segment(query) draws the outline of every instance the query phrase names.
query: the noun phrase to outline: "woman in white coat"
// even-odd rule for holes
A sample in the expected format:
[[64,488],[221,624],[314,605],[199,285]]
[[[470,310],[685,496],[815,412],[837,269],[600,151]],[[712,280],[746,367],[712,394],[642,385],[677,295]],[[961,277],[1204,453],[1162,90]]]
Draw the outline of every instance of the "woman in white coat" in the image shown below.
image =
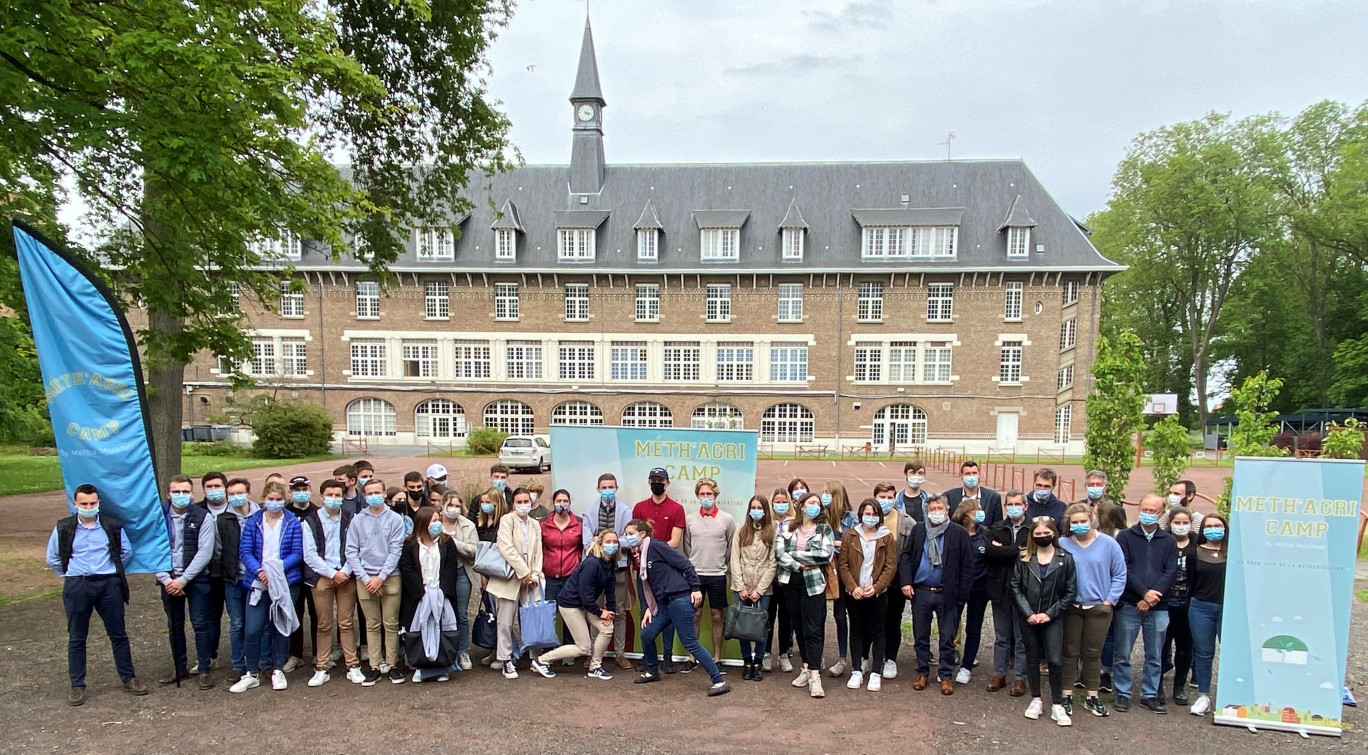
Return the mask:
[[[513,511],[500,519],[496,543],[498,550],[513,570],[513,576],[508,579],[490,578],[485,590],[495,597],[498,639],[495,657],[506,679],[516,679],[518,675],[514,664],[515,654],[513,626],[518,617],[520,604],[543,582],[542,566],[543,562],[540,524],[529,515],[533,506],[530,491],[520,486],[513,493]],[[539,662],[539,650],[531,649],[533,668],[544,676],[555,675]]]

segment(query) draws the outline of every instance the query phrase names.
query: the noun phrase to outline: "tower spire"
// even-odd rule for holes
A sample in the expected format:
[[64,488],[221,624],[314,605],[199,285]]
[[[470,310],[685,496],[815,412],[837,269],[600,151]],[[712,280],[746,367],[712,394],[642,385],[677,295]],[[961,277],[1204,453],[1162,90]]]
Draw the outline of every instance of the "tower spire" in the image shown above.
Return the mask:
[[606,104],[601,90],[591,28],[586,10],[586,21],[575,84],[570,97],[574,119],[569,186],[572,193],[598,193],[603,185],[606,171],[602,124],[602,111]]
[[590,21],[586,13],[586,19],[576,79],[570,98],[572,102],[579,100],[590,100],[597,101],[601,107],[606,106],[601,90]]

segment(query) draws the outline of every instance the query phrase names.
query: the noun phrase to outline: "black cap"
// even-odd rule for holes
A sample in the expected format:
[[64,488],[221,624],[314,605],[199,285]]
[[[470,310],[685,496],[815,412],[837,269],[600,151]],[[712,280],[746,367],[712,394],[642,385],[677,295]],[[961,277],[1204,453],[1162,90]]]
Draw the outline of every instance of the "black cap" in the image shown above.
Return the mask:
[[309,486],[310,482],[308,476],[300,475],[291,478],[289,481],[289,486],[293,488],[297,486]]
[[651,469],[648,475],[648,479],[658,477],[667,481],[670,479],[668,473],[664,468],[657,467],[652,469]]

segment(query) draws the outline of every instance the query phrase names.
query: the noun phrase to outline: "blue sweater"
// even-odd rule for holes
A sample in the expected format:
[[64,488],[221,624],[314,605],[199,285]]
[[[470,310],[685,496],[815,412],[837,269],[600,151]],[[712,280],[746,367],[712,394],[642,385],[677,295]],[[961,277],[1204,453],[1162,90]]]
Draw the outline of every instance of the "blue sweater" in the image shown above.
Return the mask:
[[1099,533],[1088,547],[1080,547],[1072,537],[1060,538],[1060,544],[1074,559],[1077,583],[1075,603],[1086,606],[1098,605],[1106,601],[1114,606],[1118,604],[1125,587],[1127,572],[1124,555],[1120,547],[1112,537]]
[[640,574],[644,573],[657,602],[663,604],[667,599],[690,593],[700,589],[700,582],[691,562],[665,542],[652,538],[647,549],[647,563],[641,565],[638,578],[638,587],[640,587]]

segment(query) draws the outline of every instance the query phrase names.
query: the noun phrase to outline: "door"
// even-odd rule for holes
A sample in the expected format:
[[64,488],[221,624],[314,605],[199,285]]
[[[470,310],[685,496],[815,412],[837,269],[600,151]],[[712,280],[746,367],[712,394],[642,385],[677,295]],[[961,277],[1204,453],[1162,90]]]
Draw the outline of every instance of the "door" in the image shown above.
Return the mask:
[[1016,450],[1018,435],[1019,414],[1015,412],[998,412],[997,417],[996,442],[996,450],[1000,452],[1012,452]]

